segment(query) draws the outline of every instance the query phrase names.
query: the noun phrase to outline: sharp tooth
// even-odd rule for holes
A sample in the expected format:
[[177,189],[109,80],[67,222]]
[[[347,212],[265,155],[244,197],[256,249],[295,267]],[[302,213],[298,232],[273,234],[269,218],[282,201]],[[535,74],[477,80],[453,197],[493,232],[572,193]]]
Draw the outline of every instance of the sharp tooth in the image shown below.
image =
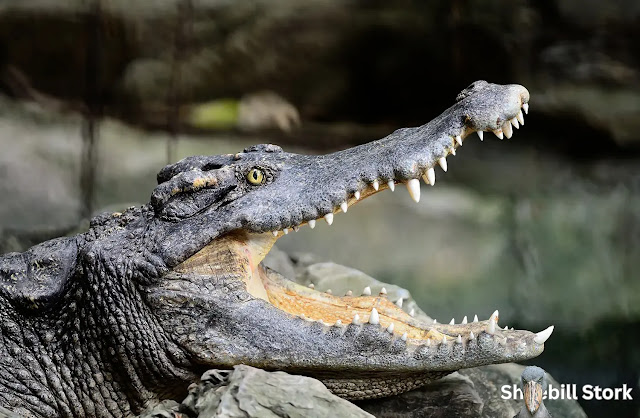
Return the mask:
[[377,308],[372,308],[369,319],[369,322],[370,324],[379,325],[379,315],[376,309]]
[[343,201],[340,205],[341,210],[345,213],[346,213],[348,209],[348,205],[346,201],[344,203]]
[[460,135],[457,135],[456,137],[455,135],[455,139],[457,143],[461,146],[462,146],[463,142],[463,141]]
[[406,332],[402,334],[401,339],[403,341],[407,341],[407,334]]
[[386,331],[391,334],[393,334],[394,327],[394,323],[393,322],[387,327]]
[[413,317],[415,316],[415,309],[412,308],[410,312],[409,313],[410,316]]
[[509,121],[508,121],[503,124],[502,129],[504,133],[504,134],[508,139],[512,137],[513,132],[511,124]]
[[432,342],[431,343],[431,338],[427,338],[426,342],[426,346],[431,346]]
[[524,103],[522,106],[523,110],[524,110],[525,114],[529,114],[528,113],[529,106],[528,103]]
[[429,168],[426,173],[426,182],[431,185],[435,185],[436,178],[435,177],[435,171],[433,167],[431,168]]
[[504,326],[503,330],[508,331],[509,329],[509,327],[505,325],[505,328]]
[[455,320],[453,317],[449,324],[450,325],[455,325]]
[[477,131],[477,133],[481,141],[483,141],[483,131]]
[[352,290],[348,290],[345,295],[346,296],[352,296],[353,294]]
[[408,190],[411,197],[415,202],[419,202],[420,198],[420,183],[418,179],[410,179],[406,184]]
[[467,324],[467,316],[464,316],[463,320],[462,320],[461,324]]
[[438,162],[440,166],[444,172],[447,172],[447,162],[445,157],[441,157],[438,161]]
[[452,147],[450,151],[451,153],[451,155],[455,156],[456,154],[455,147]]
[[403,304],[403,298],[399,298],[396,302],[396,305],[400,308],[402,308]]
[[371,288],[368,286],[363,289],[362,295],[369,296],[371,295]]
[[300,228],[298,227],[300,226],[294,226],[293,229],[295,232],[298,232]]
[[479,320],[477,315],[478,314],[474,315],[474,319],[473,322],[479,322]]
[[461,335],[458,335],[456,339],[456,343],[458,344],[462,344],[462,340]]
[[325,293],[330,294],[328,295],[332,295],[332,289],[327,289]]
[[496,326],[496,322],[493,316],[489,319],[489,321],[486,330],[487,333],[493,335],[495,332]]
[[513,126],[514,127],[517,129],[519,129],[519,125],[518,121],[516,117],[515,117],[511,119],[510,122]]
[[542,331],[537,333],[534,338],[534,341],[538,344],[544,344],[551,335],[554,329],[554,326],[551,326],[546,329]]
[[283,232],[285,235],[289,233],[289,231],[286,227],[284,230],[283,228]]
[[354,194],[355,199],[358,200],[360,199],[360,192],[358,191],[357,190]]
[[519,111],[517,115],[516,114],[516,118],[520,124],[520,125],[524,125],[524,118],[522,112],[523,111]]
[[490,317],[494,319],[497,324],[499,320],[499,311],[497,310],[496,309]]
[[496,129],[498,130],[494,130],[493,132],[499,139],[503,139],[503,133],[501,129]]
[[336,326],[338,326],[342,325],[342,321],[339,319],[337,320],[336,321],[334,325]]
[[333,222],[333,213],[327,213],[324,217],[328,225],[331,225]]
[[273,236],[277,236],[276,237],[278,236],[278,232],[276,231],[272,231]]
[[475,338],[475,336],[473,332],[471,331],[469,335],[469,340],[474,340]]
[[387,291],[385,287],[382,287],[379,293],[381,295],[386,295],[387,293]]
[[316,220],[310,220],[309,219],[308,224],[311,229],[314,229],[316,224]]
[[433,324],[437,324],[437,319],[433,319]]
[[352,324],[357,325],[361,324],[360,323],[360,318],[358,314],[356,313],[353,318],[352,320]]
[[392,192],[395,190],[395,182],[392,180],[390,180],[387,184],[389,188]]
[[446,344],[447,340],[446,337],[447,336],[443,334],[443,336],[441,342],[442,344]]
[[315,289],[315,285],[312,283],[311,283],[307,286],[311,289]]
[[374,180],[372,183],[372,185],[374,189],[374,190],[378,191],[379,187],[379,183],[378,180]]

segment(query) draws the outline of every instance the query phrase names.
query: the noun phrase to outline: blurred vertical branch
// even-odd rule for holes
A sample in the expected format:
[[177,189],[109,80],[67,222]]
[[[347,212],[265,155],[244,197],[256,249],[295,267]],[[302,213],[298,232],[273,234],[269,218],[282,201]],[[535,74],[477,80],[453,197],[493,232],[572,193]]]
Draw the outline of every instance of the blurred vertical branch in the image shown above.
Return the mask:
[[83,144],[80,179],[82,210],[81,217],[88,218],[92,215],[95,196],[95,181],[98,158],[97,151],[98,129],[98,123],[103,111],[100,83],[101,77],[101,65],[103,61],[102,52],[103,37],[102,28],[102,12],[100,0],[93,0],[86,18],[86,45],[84,87],[84,102],[86,109],[81,129],[82,140]]
[[193,6],[191,0],[184,0],[178,3],[178,16],[175,27],[174,38],[174,45],[167,99],[168,114],[167,124],[169,131],[169,137],[167,141],[167,163],[175,162],[177,142],[180,128],[180,109],[183,99],[182,95],[183,87],[181,80],[182,72],[182,62],[191,37],[191,21],[193,14]]

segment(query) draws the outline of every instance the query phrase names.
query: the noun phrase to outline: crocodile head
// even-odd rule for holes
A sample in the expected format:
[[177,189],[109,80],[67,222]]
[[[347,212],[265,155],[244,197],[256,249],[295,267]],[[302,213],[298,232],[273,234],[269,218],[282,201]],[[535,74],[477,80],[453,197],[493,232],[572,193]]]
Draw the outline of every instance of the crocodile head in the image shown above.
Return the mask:
[[523,123],[522,110],[528,111],[529,92],[521,85],[497,85],[478,80],[458,95],[456,103],[427,125],[398,130],[383,139],[327,155],[303,155],[288,153],[274,145],[256,145],[237,154],[190,157],[161,170],[151,200],[153,253],[162,259],[169,270],[145,287],[145,298],[166,332],[202,367],[229,367],[242,363],[262,368],[282,370],[319,377],[333,392],[350,399],[378,397],[406,391],[457,369],[493,363],[524,360],[539,355],[552,329],[537,334],[524,330],[500,329],[497,311],[488,320],[448,324],[424,322],[403,311],[399,303],[365,289],[362,295],[334,296],[293,283],[259,264],[276,240],[289,232],[304,226],[313,228],[319,220],[332,224],[334,215],[349,210],[361,200],[388,189],[405,186],[413,200],[420,200],[420,179],[433,186],[437,166],[447,171],[446,159],[473,133],[493,132],[499,137],[511,137],[513,129]]

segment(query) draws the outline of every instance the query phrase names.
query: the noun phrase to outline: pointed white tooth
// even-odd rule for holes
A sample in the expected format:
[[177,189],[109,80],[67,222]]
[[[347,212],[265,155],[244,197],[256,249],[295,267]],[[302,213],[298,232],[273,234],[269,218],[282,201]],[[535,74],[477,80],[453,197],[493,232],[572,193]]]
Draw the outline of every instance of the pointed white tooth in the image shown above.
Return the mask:
[[406,332],[402,334],[401,339],[403,341],[407,341],[407,334]]
[[393,322],[387,327],[386,331],[391,334],[393,334],[394,327],[394,323]]
[[294,226],[293,229],[295,232],[298,232],[300,228],[299,226]]
[[437,324],[437,319],[433,319],[433,324]]
[[474,316],[473,322],[479,322],[479,320],[477,314],[475,315]]
[[451,155],[455,156],[456,154],[456,152],[455,147],[453,147],[450,149]]
[[447,172],[447,162],[445,157],[441,157],[438,161],[438,163],[444,172]]
[[289,233],[289,232],[288,228],[284,228],[286,229],[283,229],[283,232],[285,235]]
[[496,326],[496,322],[493,316],[489,320],[486,330],[487,333],[493,335],[495,332]]
[[316,225],[316,220],[310,220],[309,219],[308,224],[311,229],[314,229]]
[[332,289],[327,289],[325,293],[329,294],[330,296],[332,293]]
[[474,340],[475,338],[475,336],[473,332],[471,331],[469,335],[469,340]]
[[511,327],[511,331],[514,331],[514,327]]
[[443,335],[441,342],[442,344],[446,344],[447,340],[446,335]]
[[342,321],[339,319],[337,320],[336,321],[334,325],[336,326],[338,326],[342,325]]
[[521,125],[523,126],[524,124],[524,118],[522,112],[523,111],[519,111],[517,115],[516,114],[516,118],[520,124]]
[[371,288],[368,286],[363,289],[362,295],[369,296],[371,295]]
[[514,128],[519,129],[519,125],[518,121],[516,117],[515,117],[511,119],[510,122],[513,126]]
[[387,291],[385,287],[382,287],[379,293],[381,295],[386,295],[387,293]]
[[477,131],[477,133],[481,141],[483,141],[483,131],[479,131],[481,130]]
[[461,344],[462,344],[462,340],[461,335],[458,335],[456,339],[456,343]]
[[353,294],[352,290],[348,290],[345,295],[346,296],[352,296]]
[[426,345],[429,346],[431,346],[432,342],[431,343],[431,338],[428,337],[426,341]]
[[389,188],[392,192],[395,190],[395,182],[392,180],[390,180],[387,184]]
[[272,231],[273,236],[277,236],[276,237],[278,236],[278,232],[276,231]]
[[410,316],[413,317],[415,316],[415,309],[412,308],[410,312],[409,313]]
[[311,283],[307,286],[311,289],[315,289],[315,285],[312,283]]
[[455,135],[455,139],[457,143],[461,146],[462,146],[463,142],[463,141],[460,135],[457,135],[456,137]]
[[328,225],[331,225],[333,222],[333,213],[327,213],[324,217]]
[[354,192],[354,196],[356,200],[359,200],[360,198],[360,193],[361,192],[358,191]]
[[529,114],[528,113],[529,106],[528,103],[524,103],[522,106],[523,110],[524,110],[525,114]]
[[455,325],[455,320],[456,319],[452,318],[449,324],[450,325]]
[[346,201],[340,204],[340,207],[343,212],[343,213],[347,213],[348,207],[348,205]]
[[498,130],[494,130],[493,132],[499,139],[503,139],[504,138],[503,133],[501,129],[496,129]]
[[551,335],[554,330],[554,326],[553,325],[540,332],[536,333],[534,340],[537,344],[544,344],[548,339]]
[[377,308],[372,308],[369,319],[369,322],[370,324],[379,325],[379,315],[376,309]]
[[378,191],[379,187],[379,183],[378,180],[374,180],[372,183],[372,185],[374,189],[374,190]]
[[358,314],[355,314],[352,320],[352,324],[357,325],[361,324],[360,323],[360,318]]
[[464,316],[463,320],[462,320],[461,324],[467,324],[467,316]]
[[400,308],[402,308],[403,304],[403,298],[399,298],[396,302],[396,305]]
[[511,124],[509,121],[508,121],[503,124],[502,129],[504,133],[504,134],[508,139],[512,137],[513,132]]
[[499,312],[500,311],[496,310],[492,313],[491,318],[493,318],[494,319],[497,324],[499,320]]
[[509,327],[505,325],[505,328],[504,326],[503,330],[508,331],[509,329]]
[[436,178],[435,175],[435,171],[433,167],[427,170],[426,176],[429,184],[433,186],[434,185],[435,185]]
[[418,179],[410,179],[406,184],[408,190],[411,197],[415,202],[419,202],[420,198],[420,183]]

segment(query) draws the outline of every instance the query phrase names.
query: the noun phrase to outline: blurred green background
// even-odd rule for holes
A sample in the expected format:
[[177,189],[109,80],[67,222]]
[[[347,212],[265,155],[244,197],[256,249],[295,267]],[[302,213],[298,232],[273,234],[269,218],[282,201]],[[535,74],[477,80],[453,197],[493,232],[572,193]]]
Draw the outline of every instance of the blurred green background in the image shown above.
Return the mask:
[[640,331],[640,1],[385,1],[273,0],[269,1],[167,0],[153,2],[36,0],[0,2],[0,252],[20,251],[37,242],[86,228],[89,215],[146,202],[155,183],[155,174],[163,165],[189,155],[237,152],[254,143],[274,142],[292,151],[321,154],[379,138],[399,127],[423,124],[453,104],[456,94],[474,80],[524,84],[531,93],[530,114],[511,140],[469,138],[444,174],[438,170],[436,187],[423,186],[422,202],[415,204],[402,187],[366,200],[333,223],[287,235],[277,243],[284,251],[308,253],[359,269],[380,280],[408,288],[424,311],[442,322],[500,309],[501,324],[535,330],[557,325],[544,354],[532,361],[564,383],[634,386],[635,402],[581,402],[589,417],[639,417]]

